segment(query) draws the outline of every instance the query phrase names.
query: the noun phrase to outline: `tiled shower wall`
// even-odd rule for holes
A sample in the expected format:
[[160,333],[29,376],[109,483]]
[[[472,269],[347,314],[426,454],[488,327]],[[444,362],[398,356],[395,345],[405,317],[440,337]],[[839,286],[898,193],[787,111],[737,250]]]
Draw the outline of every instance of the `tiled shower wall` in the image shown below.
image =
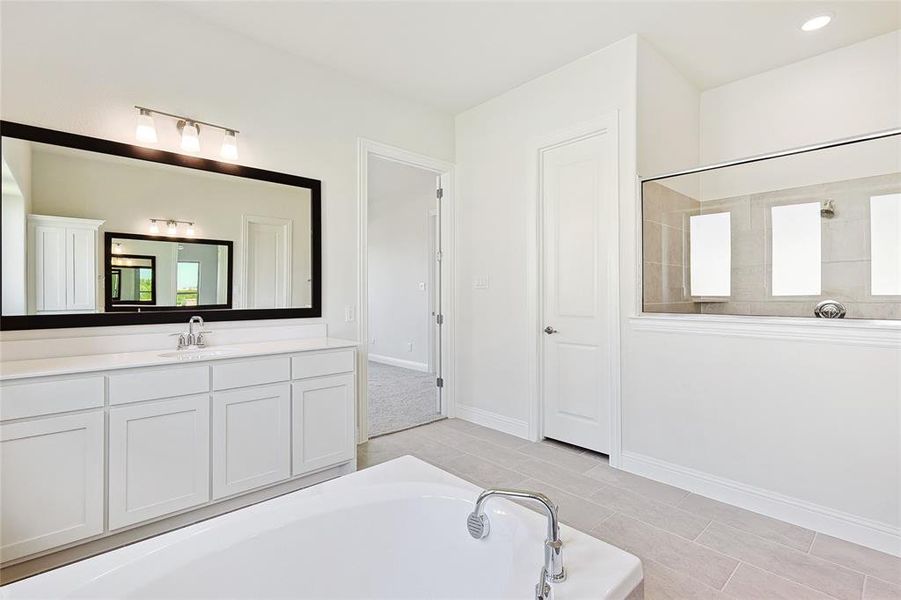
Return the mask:
[[[644,195],[645,311],[776,316],[813,316],[815,303],[827,298],[838,300],[846,306],[847,318],[876,319],[901,319],[901,296],[871,296],[870,288],[870,196],[901,192],[901,174],[892,174],[700,202],[653,181],[644,185]],[[772,206],[820,201],[833,199],[836,216],[822,219],[822,292],[819,296],[771,297],[770,215]],[[689,296],[688,215],[731,212],[732,240],[731,297],[720,302],[703,302]],[[681,242],[681,254],[674,247],[677,235]]]
[[642,218],[643,262],[643,286],[644,308],[645,312],[701,313],[701,305],[689,297],[689,216],[700,214],[701,202],[656,182],[647,182],[643,188]]

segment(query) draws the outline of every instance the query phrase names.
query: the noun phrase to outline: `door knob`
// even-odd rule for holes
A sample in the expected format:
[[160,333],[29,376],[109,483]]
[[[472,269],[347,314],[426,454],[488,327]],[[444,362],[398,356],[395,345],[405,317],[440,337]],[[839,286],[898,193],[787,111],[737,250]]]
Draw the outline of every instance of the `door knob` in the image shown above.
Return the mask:
[[559,332],[551,326],[549,325],[543,329],[544,332],[549,335],[554,334]]

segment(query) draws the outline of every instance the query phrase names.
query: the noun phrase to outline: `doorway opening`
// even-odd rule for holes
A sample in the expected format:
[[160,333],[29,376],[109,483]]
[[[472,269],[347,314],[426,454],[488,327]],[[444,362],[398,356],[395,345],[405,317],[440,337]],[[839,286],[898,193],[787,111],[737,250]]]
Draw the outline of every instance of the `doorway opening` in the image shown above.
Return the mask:
[[369,438],[428,423],[443,418],[441,345],[443,318],[442,312],[441,215],[441,174],[432,169],[371,154],[366,156],[366,253],[365,342],[366,348],[365,381],[365,431]]

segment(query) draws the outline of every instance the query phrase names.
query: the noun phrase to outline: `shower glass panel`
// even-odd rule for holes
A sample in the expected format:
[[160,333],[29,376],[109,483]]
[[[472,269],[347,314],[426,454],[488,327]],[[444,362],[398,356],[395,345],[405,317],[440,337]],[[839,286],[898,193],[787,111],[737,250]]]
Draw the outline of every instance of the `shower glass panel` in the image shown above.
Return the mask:
[[674,175],[644,179],[641,183],[643,259],[643,312],[802,317],[815,317],[817,305],[829,299],[843,305],[847,319],[901,319],[901,130],[882,137]]

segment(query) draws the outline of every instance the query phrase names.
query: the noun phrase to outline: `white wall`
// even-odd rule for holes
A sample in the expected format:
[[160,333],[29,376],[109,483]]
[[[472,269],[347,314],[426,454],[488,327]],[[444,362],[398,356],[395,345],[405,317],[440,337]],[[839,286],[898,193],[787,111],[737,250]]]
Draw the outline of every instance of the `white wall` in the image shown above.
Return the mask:
[[[663,173],[697,166],[699,162],[700,91],[689,81],[659,52],[650,43],[638,37],[637,96],[638,172],[641,177],[649,177]],[[694,177],[667,182],[670,187],[693,198],[698,198],[698,179]]]
[[2,314],[26,314],[27,308],[26,285],[26,216],[31,210],[31,149],[28,143],[17,140],[7,140],[2,144],[3,152],[2,239],[2,271],[3,275],[2,296]]
[[[808,334],[788,333],[778,338],[715,333],[717,327],[687,324],[684,331],[654,331],[627,321],[623,330],[623,447],[628,467],[677,482],[705,482],[735,500],[798,522],[889,551],[901,552],[901,398],[901,351],[885,342],[852,343],[853,332],[832,341],[810,341]],[[898,33],[894,33],[705,92],[701,96],[701,162],[706,163],[898,126],[901,104],[898,100]],[[636,295],[625,295],[624,306],[636,306]],[[658,165],[664,170],[679,168],[678,156],[671,164]],[[623,242],[628,243],[630,229],[625,228]],[[790,169],[772,171],[791,176]]]
[[[537,301],[536,260],[537,149],[550,136],[597,119],[611,111],[619,111],[621,223],[635,222],[635,150],[636,38],[630,37],[523,85],[456,116],[458,171],[456,308],[456,400],[459,413],[490,415],[494,423],[506,423],[512,431],[525,431],[535,391],[533,365],[536,317],[529,309]],[[488,289],[474,289],[472,280],[488,278]],[[635,259],[631,251],[623,259]]]
[[430,210],[435,207],[436,176],[432,172],[371,156],[368,167],[368,234],[369,354],[415,363],[422,371],[429,367],[429,331],[431,323],[429,295],[433,291],[430,282]]
[[[344,323],[344,306],[357,303],[356,221],[356,138],[365,137],[449,161],[454,153],[452,116],[398,97],[206,23],[172,5],[142,3],[30,2],[2,4],[2,95],[3,119],[134,143],[135,104],[142,104],[240,128],[239,147],[241,163],[323,180],[324,315],[332,335],[357,338],[356,322]],[[177,149],[175,128],[160,129],[160,148]],[[220,140],[211,135],[203,141],[202,155],[216,157]]]
[[[894,128],[901,127],[901,31],[896,31],[716,88],[701,93],[700,158],[702,165]],[[730,169],[704,175],[701,185],[703,200],[707,200],[896,172],[901,168],[901,143],[896,139],[890,142],[876,142],[766,163]]]

